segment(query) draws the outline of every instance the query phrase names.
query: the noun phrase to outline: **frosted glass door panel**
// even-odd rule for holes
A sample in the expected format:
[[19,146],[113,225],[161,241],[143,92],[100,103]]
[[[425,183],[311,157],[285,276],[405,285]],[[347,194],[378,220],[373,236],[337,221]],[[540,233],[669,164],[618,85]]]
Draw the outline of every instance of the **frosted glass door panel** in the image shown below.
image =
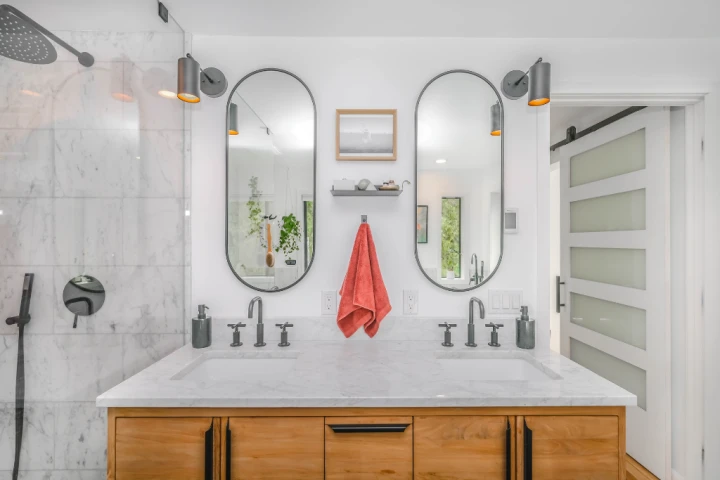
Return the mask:
[[573,187],[645,169],[646,162],[646,152],[645,129],[641,129],[633,133],[616,139],[592,149],[576,155],[570,158],[570,186]]
[[570,338],[570,359],[617,385],[634,394],[638,397],[638,407],[646,410],[647,391],[646,382],[646,372],[635,366],[572,338]]
[[646,230],[646,193],[645,189],[637,190],[583,200],[570,203],[570,229],[571,233],[586,232]]
[[638,249],[570,247],[570,269],[571,277],[573,278],[645,290],[646,286],[646,250]]
[[571,293],[571,322],[583,327],[628,344],[646,350],[646,311],[644,310],[575,293]]

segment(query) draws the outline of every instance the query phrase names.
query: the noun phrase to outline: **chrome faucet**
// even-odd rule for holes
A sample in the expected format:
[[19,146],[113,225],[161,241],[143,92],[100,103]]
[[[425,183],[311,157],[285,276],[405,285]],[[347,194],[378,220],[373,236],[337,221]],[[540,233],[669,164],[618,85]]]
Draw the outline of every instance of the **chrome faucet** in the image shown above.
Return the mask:
[[264,325],[262,320],[263,304],[262,299],[259,295],[251,300],[248,310],[248,318],[253,318],[253,311],[255,303],[259,304],[258,305],[258,315],[257,332],[256,343],[253,345],[256,347],[262,347],[266,345],[264,341]]
[[474,310],[473,306],[474,302],[478,304],[480,319],[485,319],[485,309],[484,305],[482,301],[476,297],[471,297],[469,304],[469,312],[468,335],[468,340],[465,345],[469,347],[477,347],[475,340]]

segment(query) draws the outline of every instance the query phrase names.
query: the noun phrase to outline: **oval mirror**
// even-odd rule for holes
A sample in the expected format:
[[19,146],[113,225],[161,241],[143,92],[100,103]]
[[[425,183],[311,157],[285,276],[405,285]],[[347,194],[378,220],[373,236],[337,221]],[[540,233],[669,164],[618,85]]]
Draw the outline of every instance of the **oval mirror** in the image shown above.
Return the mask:
[[454,291],[468,291],[486,283],[499,268],[503,251],[503,212],[504,204],[503,177],[503,105],[497,90],[486,78],[474,72],[463,70],[453,70],[437,76],[426,85],[418,99],[415,118],[416,138],[416,167],[415,190],[416,194],[415,251],[417,261],[423,273],[431,282],[444,289]]
[[305,84],[295,74],[279,69],[262,69],[249,74],[237,83],[230,95],[227,110],[226,195],[226,254],[230,268],[240,281],[251,288],[262,292],[282,291],[298,283],[308,271],[314,258],[315,202],[316,113],[313,96]]
[[105,291],[104,287],[100,281],[93,277],[88,275],[80,275],[71,279],[66,285],[63,291],[63,300],[64,304],[69,311],[75,315],[73,328],[77,328],[77,320],[78,316],[90,316],[98,312],[103,306],[105,299]]

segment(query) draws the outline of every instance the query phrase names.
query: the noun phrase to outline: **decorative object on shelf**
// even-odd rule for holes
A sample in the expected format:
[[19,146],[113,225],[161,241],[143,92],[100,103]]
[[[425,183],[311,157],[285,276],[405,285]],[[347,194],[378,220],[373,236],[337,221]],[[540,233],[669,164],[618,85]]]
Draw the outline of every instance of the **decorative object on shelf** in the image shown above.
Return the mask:
[[282,252],[286,257],[285,263],[288,265],[295,265],[297,260],[290,258],[293,253],[299,251],[299,244],[301,240],[301,236],[300,223],[294,214],[290,213],[287,215],[282,217],[281,221],[280,240],[279,238],[278,251]]
[[188,53],[185,57],[178,58],[178,67],[177,98],[188,103],[196,103],[200,102],[200,91],[212,98],[216,98],[222,96],[227,89],[228,84],[224,75],[219,69],[211,67],[203,70],[198,62]]
[[336,114],[336,160],[394,161],[397,159],[397,109],[372,109],[368,110],[348,109],[337,109]]
[[365,191],[372,185],[371,181],[367,179],[363,179],[358,182],[357,186],[358,190]]
[[333,180],[333,190],[355,190],[356,186],[354,180],[351,180],[344,178],[340,180]]
[[83,274],[72,278],[66,285],[63,291],[63,300],[64,304],[69,311],[75,315],[73,324],[73,328],[77,328],[77,324],[78,316],[89,316],[93,315],[99,311],[103,305],[105,300],[105,289],[101,282],[95,278],[91,276]]
[[528,99],[528,105],[533,106],[541,106],[550,102],[551,79],[551,64],[543,61],[541,56],[530,68],[527,72],[516,70],[509,72],[504,78],[502,84],[502,91],[506,98],[513,100],[517,100],[529,92]]
[[400,187],[396,184],[394,180],[389,180],[376,188],[380,190],[392,190],[390,191],[400,190]]
[[370,186],[366,191],[361,190],[335,190],[331,189],[331,194],[338,197],[342,196],[353,197],[373,197],[390,196],[395,197],[400,195],[404,191],[400,190],[382,190],[378,189],[370,190]]
[[428,205],[417,205],[417,244],[428,244]]

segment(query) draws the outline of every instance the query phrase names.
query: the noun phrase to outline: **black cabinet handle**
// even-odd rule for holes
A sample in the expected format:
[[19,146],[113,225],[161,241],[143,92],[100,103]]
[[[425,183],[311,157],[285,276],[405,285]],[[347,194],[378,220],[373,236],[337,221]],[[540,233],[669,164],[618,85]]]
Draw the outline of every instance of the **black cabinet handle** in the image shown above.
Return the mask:
[[509,418],[507,419],[506,434],[506,480],[511,480],[511,428]]
[[213,480],[213,441],[214,435],[212,422],[210,428],[210,429],[206,431],[205,436],[205,480]]
[[565,285],[565,282],[561,282],[561,278],[560,276],[556,276],[556,313],[560,313],[561,311],[561,307],[565,307],[565,304],[561,303],[560,287],[561,285]]
[[401,433],[405,431],[410,424],[339,424],[337,425],[327,425],[336,433],[343,433],[341,434],[350,433]]
[[524,420],[524,480],[532,480],[532,430],[529,429],[526,422]]
[[229,419],[228,421],[226,431],[226,480],[231,480],[232,476],[231,475],[231,451],[232,453],[231,446],[232,440],[231,431],[229,425]]

